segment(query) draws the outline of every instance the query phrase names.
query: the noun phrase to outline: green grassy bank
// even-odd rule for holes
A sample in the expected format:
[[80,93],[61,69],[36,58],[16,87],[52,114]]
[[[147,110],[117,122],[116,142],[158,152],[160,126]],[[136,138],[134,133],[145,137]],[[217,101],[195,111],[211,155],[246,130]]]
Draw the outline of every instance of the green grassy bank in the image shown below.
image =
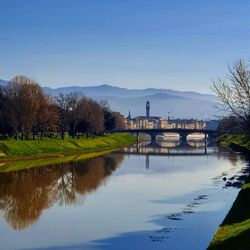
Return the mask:
[[213,250],[250,250],[250,240],[249,242],[250,236],[250,177],[247,182],[239,193],[232,207],[224,220],[218,229],[213,239],[208,248],[208,249]]
[[[232,207],[222,223],[215,234],[213,239],[210,244],[208,248],[210,250],[245,250],[250,249],[250,192],[250,178],[249,176],[238,195]],[[221,140],[220,143],[225,146],[229,146],[234,149],[236,146],[236,150],[243,151],[246,155],[249,162],[250,138],[244,135],[240,135],[236,136],[229,135]]]
[[250,150],[250,137],[242,134],[243,135],[236,135],[238,136],[232,135],[228,135],[220,140],[220,145],[225,146],[237,145],[241,147],[247,149],[245,150]]
[[88,138],[73,139],[69,137],[63,140],[55,138],[52,139],[46,138],[42,140],[29,140],[25,141],[7,140],[0,141],[0,162],[3,162],[7,160],[13,160],[29,158],[38,158],[70,155],[75,154],[79,154],[117,148],[127,145],[135,143],[135,138],[129,134],[118,133],[116,134],[110,134],[87,139]]
[[109,150],[105,150],[94,152],[81,154],[77,154],[60,157],[42,158],[38,159],[22,160],[13,161],[5,162],[0,163],[0,173],[7,172],[9,172],[21,170],[28,169],[36,167],[40,167],[53,165],[58,164],[66,164],[64,163],[79,161],[91,158],[96,157],[110,153],[116,150],[117,149],[111,149]]

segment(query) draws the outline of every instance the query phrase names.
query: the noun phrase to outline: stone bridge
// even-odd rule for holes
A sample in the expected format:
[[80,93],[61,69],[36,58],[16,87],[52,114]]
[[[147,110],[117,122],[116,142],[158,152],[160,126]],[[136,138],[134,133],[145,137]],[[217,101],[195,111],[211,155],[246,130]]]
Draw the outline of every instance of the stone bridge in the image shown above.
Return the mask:
[[172,129],[156,128],[154,129],[128,129],[120,130],[108,131],[111,133],[129,133],[136,134],[137,138],[137,141],[139,141],[139,134],[145,134],[145,133],[150,135],[151,139],[152,142],[156,141],[156,137],[159,135],[161,135],[164,133],[178,133],[180,136],[182,141],[186,141],[189,134],[198,133],[203,133],[205,136],[205,140],[206,142],[208,137],[212,138],[216,138],[217,137],[219,132],[217,130],[205,129],[186,129],[180,128]]

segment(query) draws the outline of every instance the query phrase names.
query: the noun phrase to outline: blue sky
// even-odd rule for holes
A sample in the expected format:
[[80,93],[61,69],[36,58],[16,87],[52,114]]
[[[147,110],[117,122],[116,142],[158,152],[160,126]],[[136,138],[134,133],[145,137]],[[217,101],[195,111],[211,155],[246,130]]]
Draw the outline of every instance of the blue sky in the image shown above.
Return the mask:
[[219,76],[224,76],[227,71],[227,64],[238,58],[249,59],[250,51],[250,1],[244,0],[141,0],[0,0],[0,78],[8,79],[17,74],[27,75],[38,81],[41,85],[54,87],[76,85],[84,86],[106,83],[122,87],[137,88],[155,87],[208,92],[211,80]]

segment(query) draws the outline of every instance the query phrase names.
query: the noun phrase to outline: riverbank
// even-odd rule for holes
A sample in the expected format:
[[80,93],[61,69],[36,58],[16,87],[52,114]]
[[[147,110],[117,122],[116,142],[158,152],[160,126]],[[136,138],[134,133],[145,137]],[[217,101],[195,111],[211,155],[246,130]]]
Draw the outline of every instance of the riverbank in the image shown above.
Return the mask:
[[250,240],[249,242],[250,236],[250,178],[248,178],[246,183],[244,184],[235,201],[232,207],[222,223],[219,227],[213,239],[208,248],[210,250],[246,250],[250,249]]
[[12,172],[26,169],[25,170],[36,167],[50,166],[54,165],[63,164],[70,162],[75,162],[100,156],[110,153],[116,150],[117,149],[112,149],[108,150],[104,150],[93,152],[81,154],[76,154],[64,156],[41,158],[28,159],[20,160],[16,160],[5,162],[0,163],[0,173]]
[[111,149],[118,148],[135,143],[135,139],[133,135],[127,134],[118,133],[116,134],[110,134],[102,136],[98,136],[94,138],[83,138],[75,139],[68,137],[63,140],[55,138],[51,139],[49,138],[45,138],[42,140],[18,140],[20,141],[12,140],[6,140],[0,141],[0,163],[11,161],[31,159],[50,158],[69,155],[78,154],[88,153]]
[[[250,244],[249,240],[250,236],[250,176],[248,176],[232,207],[222,223],[219,227],[215,234],[213,239],[210,244],[208,248],[210,250],[245,250],[250,249]],[[228,146],[235,151],[241,152],[246,155],[247,162],[249,162],[250,146],[249,137],[243,135],[235,136],[229,135],[221,140],[221,145]]]
[[225,137],[224,137],[219,141],[220,145],[224,146],[228,146],[232,148],[232,149],[236,151],[240,151],[244,153],[250,152],[250,137],[242,134],[243,135],[228,135]]

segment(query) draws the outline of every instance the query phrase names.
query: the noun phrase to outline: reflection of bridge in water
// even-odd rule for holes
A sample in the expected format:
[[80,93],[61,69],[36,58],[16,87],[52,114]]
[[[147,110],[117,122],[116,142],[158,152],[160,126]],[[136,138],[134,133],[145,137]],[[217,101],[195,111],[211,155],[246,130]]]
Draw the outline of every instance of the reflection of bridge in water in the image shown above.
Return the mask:
[[[201,140],[202,141],[145,141],[131,147],[128,147],[122,150],[122,153],[126,154],[143,155],[148,155],[152,156],[156,155],[165,156],[198,156],[211,154],[207,151],[207,148],[208,144]],[[214,142],[209,142],[209,146],[213,146]]]
[[[120,154],[133,155],[137,156],[140,155],[145,156],[145,165],[148,170],[150,163],[150,157],[159,156],[168,157],[172,156],[183,157],[192,157],[197,156],[199,157],[211,155],[216,153],[217,147],[212,147],[217,144],[213,141],[209,141],[207,144],[205,140],[180,141],[168,141],[165,140],[161,141],[144,141],[136,145],[125,148],[123,150],[113,153],[116,154]],[[211,148],[209,151],[207,149],[208,143]]]

